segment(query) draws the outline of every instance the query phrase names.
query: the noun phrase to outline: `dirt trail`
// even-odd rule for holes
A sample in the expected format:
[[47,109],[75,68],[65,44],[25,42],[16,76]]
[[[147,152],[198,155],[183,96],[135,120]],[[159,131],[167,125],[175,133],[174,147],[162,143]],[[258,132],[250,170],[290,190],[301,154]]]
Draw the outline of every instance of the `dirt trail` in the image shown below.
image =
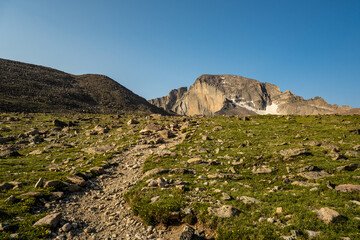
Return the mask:
[[66,232],[60,229],[56,237],[58,239],[165,239],[178,239],[181,233],[182,225],[169,231],[156,229],[145,225],[137,218],[132,213],[130,208],[124,201],[123,196],[128,189],[139,181],[141,175],[143,163],[147,157],[157,151],[167,149],[181,142],[182,135],[172,139],[168,139],[166,143],[155,145],[136,145],[132,147],[127,151],[117,155],[111,161],[120,165],[107,169],[107,173],[97,178],[89,180],[86,191],[73,194],[69,196],[57,204],[54,210],[63,213],[63,219],[62,224],[71,223],[73,227],[70,231]]

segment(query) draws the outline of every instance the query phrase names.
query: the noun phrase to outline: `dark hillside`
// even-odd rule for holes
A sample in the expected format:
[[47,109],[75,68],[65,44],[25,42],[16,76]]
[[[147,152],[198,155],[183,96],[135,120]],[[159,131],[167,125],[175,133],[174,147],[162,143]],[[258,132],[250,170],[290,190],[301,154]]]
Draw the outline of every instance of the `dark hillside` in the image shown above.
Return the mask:
[[130,112],[157,113],[166,114],[164,111],[152,105],[142,98],[132,92],[115,81],[105,76],[93,74],[81,75],[73,75],[60,71],[51,68],[18,62],[4,59],[0,59],[0,112],[75,112],[98,113],[111,113]]

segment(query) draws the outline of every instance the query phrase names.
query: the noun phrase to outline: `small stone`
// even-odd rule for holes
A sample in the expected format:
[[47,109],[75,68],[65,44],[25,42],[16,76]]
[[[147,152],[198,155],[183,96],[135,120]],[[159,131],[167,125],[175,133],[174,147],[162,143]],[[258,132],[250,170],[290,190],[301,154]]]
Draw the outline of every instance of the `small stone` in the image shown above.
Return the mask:
[[65,232],[69,232],[72,228],[72,224],[68,223],[67,223],[62,226],[62,230]]
[[151,198],[151,203],[154,203],[160,200],[160,196],[156,196]]
[[339,185],[335,187],[335,190],[342,192],[360,192],[360,185],[346,184],[341,184],[343,185]]
[[10,239],[16,239],[20,238],[21,234],[19,233],[12,233],[14,234],[10,234]]
[[236,200],[239,200],[246,204],[257,204],[262,202],[258,200],[258,199],[246,196],[241,196],[236,198],[238,199]]
[[252,171],[252,173],[257,174],[262,174],[271,173],[272,171],[272,169],[268,167],[264,166],[263,166],[259,168],[254,168]]
[[307,172],[299,173],[298,175],[305,178],[310,180],[323,178],[329,176],[330,176],[330,174],[324,171],[309,171],[311,172]]
[[186,161],[190,164],[198,164],[203,163],[203,160],[200,158],[192,158]]
[[209,207],[208,210],[210,213],[218,217],[223,218],[229,218],[237,215],[241,212],[239,210],[229,205],[224,205],[219,208],[217,208]]
[[292,236],[296,237],[302,234],[300,232],[299,230],[292,230],[290,231]]
[[222,195],[221,199],[227,201],[231,200],[232,199],[231,196],[226,193],[223,192]]
[[50,214],[41,219],[37,221],[34,225],[35,226],[49,225],[55,228],[58,224],[62,216],[62,214],[60,213],[52,213],[54,214]]
[[46,182],[45,181],[44,188],[50,187],[59,188],[63,186],[64,184],[63,182],[56,180],[51,180]]
[[78,185],[82,187],[83,187],[87,185],[86,181],[81,177],[77,176],[68,176],[67,179],[74,184]]
[[139,122],[133,119],[130,119],[127,123],[127,125],[130,125],[139,124]]
[[35,188],[39,188],[43,186],[43,182],[44,180],[41,176],[35,185]]
[[13,195],[12,195],[6,199],[5,202],[10,203],[15,203],[16,201],[16,197]]
[[305,230],[305,231],[307,234],[309,238],[314,238],[318,236],[316,235],[318,235],[322,232],[318,231]]
[[304,148],[294,148],[290,149],[286,149],[282,150],[279,152],[281,156],[282,155],[285,158],[291,158],[289,157],[299,156],[299,155],[308,153],[308,151]]
[[319,219],[323,221],[324,223],[328,224],[335,221],[341,217],[341,216],[338,212],[327,207],[323,208],[319,209],[321,210],[315,210],[315,213],[318,215]]
[[283,208],[282,207],[278,207],[276,210],[276,214],[282,214],[283,212]]
[[275,223],[276,222],[274,218],[267,218],[267,222],[271,223]]
[[188,226],[185,226],[183,231],[180,236],[180,240],[193,240],[194,238],[195,232],[194,228],[191,227],[187,225]]

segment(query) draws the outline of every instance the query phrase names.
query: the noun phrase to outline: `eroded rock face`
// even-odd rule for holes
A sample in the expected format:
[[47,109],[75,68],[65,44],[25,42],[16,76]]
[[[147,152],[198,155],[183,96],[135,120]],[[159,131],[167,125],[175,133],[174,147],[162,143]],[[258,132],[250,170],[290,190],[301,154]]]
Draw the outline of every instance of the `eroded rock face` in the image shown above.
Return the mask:
[[[338,113],[345,114],[349,112],[353,113],[354,109],[347,107],[340,108],[336,105],[329,104],[323,99],[319,97],[307,100],[295,95],[290,91],[281,92],[278,86],[268,83],[262,83],[256,80],[234,75],[201,75],[195,82],[186,92],[186,88],[181,88],[173,90],[165,97],[150,100],[151,103],[168,111],[171,111],[181,115],[235,115],[292,114],[305,115]],[[360,113],[360,108],[355,111]]]

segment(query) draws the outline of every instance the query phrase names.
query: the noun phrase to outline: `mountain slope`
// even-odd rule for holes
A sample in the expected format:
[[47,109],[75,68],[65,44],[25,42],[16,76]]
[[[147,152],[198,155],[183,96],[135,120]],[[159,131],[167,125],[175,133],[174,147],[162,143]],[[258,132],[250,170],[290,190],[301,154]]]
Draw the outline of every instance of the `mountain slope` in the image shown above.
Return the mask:
[[4,59],[0,59],[0,112],[76,112],[99,113],[141,112],[146,113],[158,113],[165,114],[165,111],[152,105],[142,98],[132,92],[115,81],[103,75],[88,74],[86,75],[73,75],[47,67],[13,61]]
[[262,83],[256,80],[234,75],[201,75],[187,91],[180,96],[176,96],[172,98],[173,94],[169,94],[166,98],[165,105],[163,98],[150,100],[151,103],[168,111],[172,111],[181,115],[236,115],[291,114],[303,115],[326,114],[333,114],[337,113],[344,114],[360,114],[360,109],[353,109],[349,107],[343,107],[339,108],[338,105],[333,105],[329,104],[323,99],[319,97],[307,100],[295,95],[290,91],[281,92],[278,86],[268,83]]

